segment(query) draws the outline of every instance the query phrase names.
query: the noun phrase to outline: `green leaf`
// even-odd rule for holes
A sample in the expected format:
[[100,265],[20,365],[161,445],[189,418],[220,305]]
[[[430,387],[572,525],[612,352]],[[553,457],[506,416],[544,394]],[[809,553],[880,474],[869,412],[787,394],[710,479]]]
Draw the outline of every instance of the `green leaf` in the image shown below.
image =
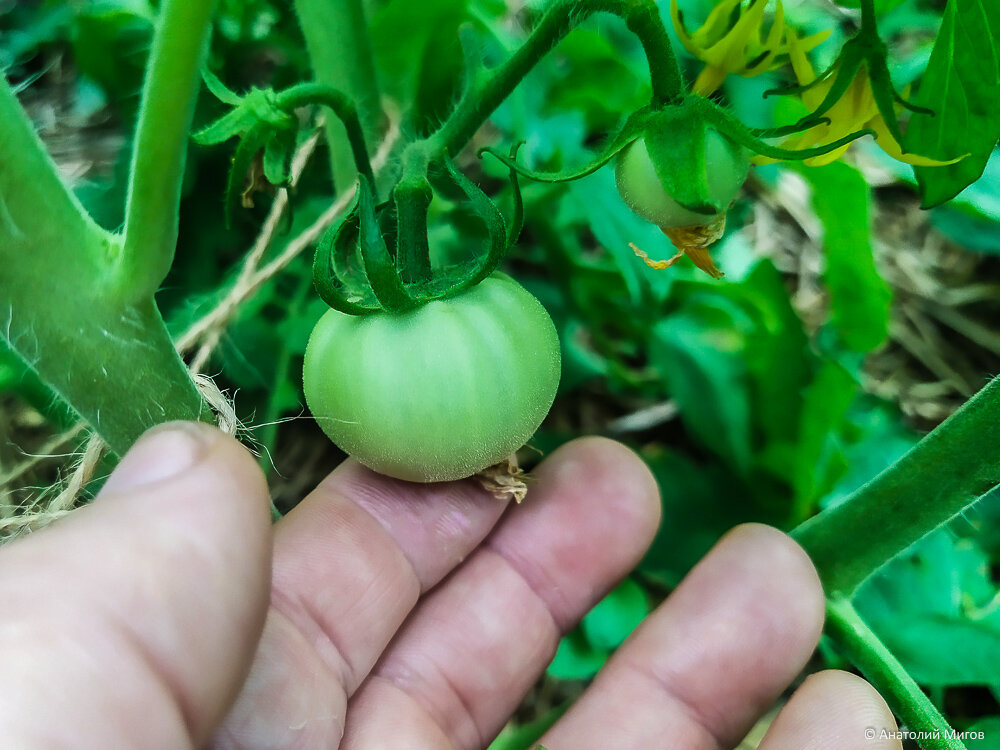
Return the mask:
[[678,403],[684,423],[702,443],[724,457],[743,473],[749,469],[751,456],[750,399],[745,351],[746,343],[745,332],[753,328],[753,321],[736,302],[706,291],[691,297],[681,309],[667,317],[652,329],[649,348],[650,361],[667,385],[668,394]]
[[906,150],[944,160],[967,154],[966,158],[952,165],[915,168],[924,208],[934,206],[952,198],[981,175],[1000,135],[1000,5],[993,0],[948,0],[942,24],[915,103],[934,110],[935,116],[917,113],[912,116],[904,143]]
[[805,391],[800,430],[792,476],[796,510],[793,521],[801,522],[811,514],[819,498],[828,491],[846,467],[841,449],[837,445],[837,437],[846,414],[858,390],[858,384],[851,375],[835,362],[829,361],[823,363],[815,378]]
[[535,745],[538,739],[564,714],[571,704],[566,702],[547,711],[537,718],[525,724],[514,726],[510,724],[504,728],[494,741],[488,746],[488,750],[545,750],[540,746]]
[[[874,4],[877,15],[881,15],[889,12],[907,0],[875,0]],[[837,0],[838,4],[845,7],[860,8],[861,4],[860,0]]]
[[720,462],[696,463],[684,455],[675,451],[649,449],[642,454],[659,484],[664,519],[650,548],[640,565],[640,570],[673,589],[726,531],[742,522],[755,520],[756,509],[747,500],[750,491]]
[[856,607],[873,629],[919,683],[932,686],[994,684],[997,679],[997,666],[1000,662],[1000,610],[989,604],[1000,593],[989,577],[989,557],[970,540],[957,539],[949,530],[939,530],[916,545],[857,591]]
[[606,661],[608,655],[606,651],[597,649],[591,645],[582,630],[577,628],[562,638],[559,644],[555,657],[547,669],[547,674],[558,679],[571,680],[577,680],[588,679],[597,673]]
[[370,24],[372,45],[381,82],[387,93],[395,99],[407,116],[407,125],[422,134],[443,120],[450,110],[462,80],[464,56],[458,34],[458,27],[470,18],[466,0],[425,0],[421,3],[391,2],[381,3]]
[[[1000,716],[991,716],[978,721],[965,731],[969,734],[963,738],[968,750],[1000,750]],[[977,735],[981,733],[983,736],[981,740]]]
[[663,253],[673,254],[669,248],[669,243],[658,228],[634,215],[620,198],[614,185],[614,176],[611,169],[603,169],[586,178],[569,183],[569,195],[584,214],[597,241],[613,259],[627,286],[629,300],[635,305],[641,304],[649,287],[644,274],[645,268],[629,247],[627,243],[632,242],[652,253],[661,248]]
[[626,579],[603,599],[584,617],[581,626],[589,641],[595,648],[610,651],[616,649],[641,622],[649,612],[649,606],[644,592],[640,585],[631,579]]
[[831,322],[846,346],[856,351],[869,351],[880,345],[887,337],[891,292],[890,287],[879,274],[875,265],[869,232],[869,187],[863,176],[854,168],[839,162],[822,167],[804,168],[800,170],[813,187],[813,206],[824,227],[823,247],[826,263],[824,278],[831,297]]

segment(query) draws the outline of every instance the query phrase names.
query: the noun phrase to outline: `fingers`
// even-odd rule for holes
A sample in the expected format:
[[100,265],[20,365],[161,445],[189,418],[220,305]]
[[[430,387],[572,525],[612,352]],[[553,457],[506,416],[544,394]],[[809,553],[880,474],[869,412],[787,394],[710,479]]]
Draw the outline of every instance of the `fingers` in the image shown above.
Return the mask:
[[492,738],[551,659],[560,638],[594,603],[637,563],[655,534],[660,508],[656,484],[643,463],[625,447],[604,439],[582,439],[562,448],[541,466],[526,506],[513,509],[486,542],[460,569],[424,600],[396,638],[374,672],[350,704],[344,750],[393,747],[482,748]]
[[0,549],[0,696],[0,719],[6,746],[66,748],[76,747],[165,748],[200,747],[228,708],[246,671],[265,616],[270,569],[270,526],[265,481],[254,460],[238,443],[209,426],[174,422],[146,434],[124,458],[97,499],[89,506],[37,534]]
[[437,583],[481,542],[503,512],[504,506],[472,482],[421,485],[386,478],[349,461],[342,465],[276,527],[273,602],[249,680],[214,742],[216,748],[336,747],[342,733],[348,696],[357,688],[423,592]]
[[901,750],[901,740],[895,738],[897,726],[891,712],[883,699],[874,688],[861,678],[846,672],[831,670],[814,674],[807,678],[776,717],[760,745],[758,750]]
[[540,742],[551,750],[602,750],[609,747],[674,747],[704,750],[734,746],[804,666],[817,642],[823,623],[824,601],[819,579],[806,555],[789,537],[767,526],[744,525],[728,533],[686,578],[669,599],[644,622],[601,671],[588,691]]

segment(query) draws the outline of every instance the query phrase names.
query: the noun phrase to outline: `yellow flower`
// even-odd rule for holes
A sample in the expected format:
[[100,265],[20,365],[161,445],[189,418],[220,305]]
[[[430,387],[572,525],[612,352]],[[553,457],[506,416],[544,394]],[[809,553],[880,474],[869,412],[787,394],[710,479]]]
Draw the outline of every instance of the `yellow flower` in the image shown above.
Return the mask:
[[765,37],[762,29],[767,0],[751,0],[745,10],[741,0],[724,0],[714,7],[703,25],[690,35],[684,27],[677,0],[671,0],[671,17],[679,40],[691,54],[706,64],[692,87],[693,92],[702,96],[708,96],[717,90],[726,76],[733,73],[746,77],[752,77],[776,67],[775,57],[790,52],[790,44],[794,42],[806,50],[811,49],[823,41],[831,33],[827,31],[801,39],[785,24],[784,13],[780,0],[776,2],[775,17]]
[[[785,149],[796,150],[828,144],[857,131],[867,129],[874,131],[877,144],[890,156],[897,160],[917,166],[939,166],[955,163],[965,156],[947,161],[941,161],[917,154],[903,152],[899,143],[890,131],[878,107],[872,88],[866,63],[862,62],[845,92],[822,116],[828,120],[791,137],[780,145]],[[816,81],[816,74],[806,54],[807,49],[792,36],[789,40],[788,52],[793,71],[800,86],[806,86]],[[823,79],[801,92],[801,99],[811,113],[821,105],[841,72],[836,69]],[[804,160],[805,165],[820,166],[834,162],[849,148],[849,144],[822,155]],[[771,163],[777,160],[758,156],[752,159],[757,164]]]

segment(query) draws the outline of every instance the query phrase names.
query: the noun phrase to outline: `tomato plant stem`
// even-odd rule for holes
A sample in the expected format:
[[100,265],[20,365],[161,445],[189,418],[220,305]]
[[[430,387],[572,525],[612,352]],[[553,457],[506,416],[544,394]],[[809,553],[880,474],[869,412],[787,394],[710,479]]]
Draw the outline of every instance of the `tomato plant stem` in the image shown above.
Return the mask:
[[[0,122],[4,123],[0,149],[0,332],[14,351],[120,455],[150,426],[172,419],[195,419],[209,414],[174,348],[151,296],[159,281],[140,267],[137,282],[152,284],[144,299],[125,301],[108,291],[120,266],[122,240],[97,226],[65,186],[5,78],[0,74]],[[140,244],[131,260],[138,264],[148,255]],[[155,171],[144,184],[151,191],[161,174]],[[154,256],[150,262],[163,263],[163,256]]]
[[[381,118],[380,99],[369,33],[361,0],[295,0],[295,8],[306,43],[311,65],[316,82],[342,91],[354,100],[367,141],[369,145],[376,139]],[[339,192],[351,185],[357,173],[344,125],[332,119],[327,119],[326,130],[334,182]]]
[[869,576],[912,544],[973,504],[979,496],[1000,481],[1000,418],[1000,381],[997,377],[893,465],[853,493],[848,499],[808,520],[794,530],[793,535],[810,555],[818,570],[828,594],[849,596]]
[[161,5],[143,88],[133,153],[126,207],[124,241],[115,272],[115,291],[122,299],[130,302],[150,298],[166,275],[172,262],[177,238],[180,195],[193,108],[200,85],[199,71],[205,52],[215,1],[189,2],[185,0],[167,0]]
[[[955,736],[949,724],[900,663],[862,619],[849,600],[841,597],[828,598],[826,630],[847,658],[858,667],[864,676],[883,696],[902,721],[907,731],[917,733],[917,742],[923,750],[966,750],[963,742]],[[875,740],[883,730],[890,731],[889,727],[868,727],[876,732]]]
[[651,77],[653,106],[668,104],[681,98],[683,91],[683,79],[657,6],[652,0],[560,0],[550,7],[523,45],[506,61],[482,80],[474,77],[452,114],[432,138],[437,146],[450,155],[461,149],[502,102],[509,96],[519,83],[549,51],[577,25],[596,12],[608,12],[623,18],[629,29],[639,37],[646,53]]

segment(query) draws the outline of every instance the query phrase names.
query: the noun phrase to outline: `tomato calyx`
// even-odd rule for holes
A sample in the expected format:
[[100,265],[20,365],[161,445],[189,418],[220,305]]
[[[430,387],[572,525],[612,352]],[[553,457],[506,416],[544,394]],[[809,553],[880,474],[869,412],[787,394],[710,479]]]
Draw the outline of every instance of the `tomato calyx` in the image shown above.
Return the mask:
[[[410,310],[432,301],[455,296],[483,281],[495,271],[520,234],[523,218],[523,206],[516,173],[511,172],[514,199],[514,214],[509,224],[495,203],[447,157],[428,164],[416,160],[406,168],[387,201],[379,203],[373,182],[362,174],[359,179],[355,201],[345,216],[325,232],[318,245],[313,266],[314,283],[321,298],[332,308],[351,315],[369,315],[380,311],[399,312]],[[444,268],[430,267],[426,216],[433,194],[430,178],[458,192],[485,227],[488,237],[486,250],[472,261]]]

